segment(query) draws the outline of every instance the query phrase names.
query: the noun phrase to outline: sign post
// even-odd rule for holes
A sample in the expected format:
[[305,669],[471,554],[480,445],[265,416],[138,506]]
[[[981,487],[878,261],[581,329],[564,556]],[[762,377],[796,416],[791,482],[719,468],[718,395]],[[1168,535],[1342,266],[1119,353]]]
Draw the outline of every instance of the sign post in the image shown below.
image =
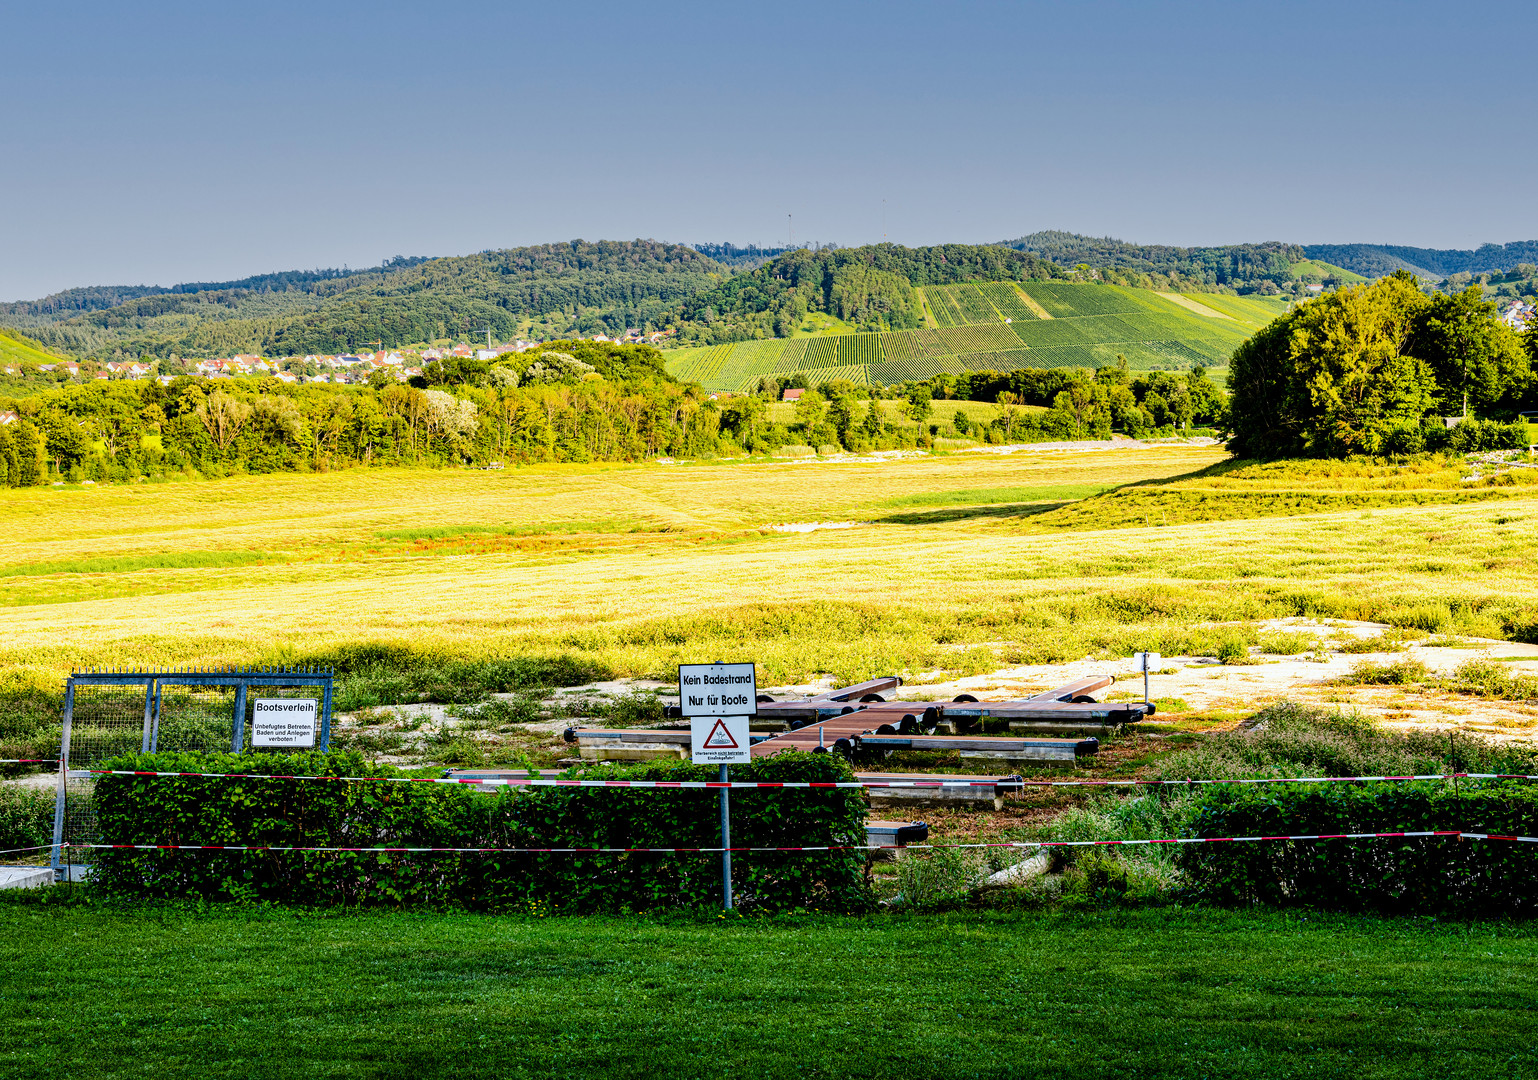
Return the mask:
[[1140,667],[1143,674],[1145,686],[1145,704],[1150,703],[1150,675],[1153,670],[1158,668],[1161,661],[1161,654],[1142,652],[1134,654],[1133,663]]
[[[678,666],[681,714],[690,719],[692,761],[697,764],[714,764],[719,766],[718,781],[723,785],[729,784],[729,764],[750,762],[749,717],[756,713],[757,694],[755,664],[695,664]],[[724,910],[732,910],[729,787],[720,788],[720,821]]]

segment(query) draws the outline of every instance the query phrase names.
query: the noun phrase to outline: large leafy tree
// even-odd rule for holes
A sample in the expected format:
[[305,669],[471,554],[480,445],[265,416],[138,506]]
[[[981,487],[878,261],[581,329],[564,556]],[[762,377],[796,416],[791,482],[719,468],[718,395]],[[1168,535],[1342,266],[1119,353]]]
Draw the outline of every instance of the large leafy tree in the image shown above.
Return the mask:
[[1386,431],[1407,422],[1415,422],[1430,411],[1439,396],[1433,368],[1425,359],[1412,355],[1408,348],[1417,320],[1429,303],[1409,274],[1398,274],[1370,286],[1338,291],[1300,309],[1293,320],[1289,342],[1295,370],[1307,391],[1312,415],[1305,438],[1310,449],[1325,453],[1376,452]]
[[1244,457],[1380,452],[1388,433],[1439,411],[1490,410],[1520,394],[1530,380],[1530,359],[1517,336],[1496,321],[1494,305],[1483,302],[1477,289],[1451,296],[1426,296],[1412,274],[1401,271],[1370,285],[1342,289],[1299,307],[1253,336],[1236,350],[1229,372],[1231,449]]

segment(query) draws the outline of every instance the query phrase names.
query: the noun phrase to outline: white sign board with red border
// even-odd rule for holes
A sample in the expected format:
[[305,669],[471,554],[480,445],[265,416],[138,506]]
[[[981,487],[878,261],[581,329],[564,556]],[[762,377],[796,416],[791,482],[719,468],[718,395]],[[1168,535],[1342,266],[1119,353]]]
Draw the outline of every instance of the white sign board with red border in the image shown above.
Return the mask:
[[692,763],[698,764],[721,765],[750,763],[749,718],[745,716],[702,716],[691,718]]

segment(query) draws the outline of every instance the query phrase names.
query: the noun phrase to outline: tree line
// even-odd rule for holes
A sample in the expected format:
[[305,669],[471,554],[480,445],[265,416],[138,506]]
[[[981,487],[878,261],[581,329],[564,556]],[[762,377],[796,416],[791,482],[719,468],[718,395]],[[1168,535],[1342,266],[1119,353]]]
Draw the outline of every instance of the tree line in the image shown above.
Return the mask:
[[1200,288],[1227,287],[1242,293],[1256,291],[1268,283],[1272,290],[1293,278],[1293,264],[1307,257],[1302,246],[1278,242],[1190,248],[1162,245],[1135,244],[1110,238],[1097,238],[1059,231],[1044,231],[1006,242],[1006,246],[1033,253],[1065,267],[1083,264],[1099,271],[1120,270],[1119,279],[1136,284],[1139,276],[1157,275],[1163,280],[1152,284]]
[[[0,428],[0,484],[13,487],[65,481],[127,482],[181,473],[215,477],[239,473],[306,472],[384,465],[482,467],[497,463],[616,461],[768,453],[792,446],[854,451],[936,446],[938,439],[964,437],[995,443],[1108,436],[1113,426],[1136,436],[1216,421],[1223,407],[1221,396],[1203,372],[1130,374],[1123,368],[972,372],[880,389],[838,380],[808,388],[789,419],[771,419],[770,403],[779,400],[786,384],[768,378],[754,394],[718,396],[667,377],[661,354],[651,347],[571,340],[485,361],[452,357],[430,365],[407,385],[381,370],[366,385],[288,384],[269,377],[96,381],[0,400],[0,412],[14,411],[19,419]],[[998,414],[984,423],[944,404],[969,400],[996,402]]]
[[738,274],[681,302],[671,323],[681,343],[708,344],[791,336],[810,312],[822,312],[854,324],[861,330],[901,330],[923,326],[922,307],[914,286],[986,281],[1052,280],[1065,277],[1060,268],[1031,254],[995,245],[944,245],[922,249],[883,244],[854,248],[799,249],[791,251],[748,273]]

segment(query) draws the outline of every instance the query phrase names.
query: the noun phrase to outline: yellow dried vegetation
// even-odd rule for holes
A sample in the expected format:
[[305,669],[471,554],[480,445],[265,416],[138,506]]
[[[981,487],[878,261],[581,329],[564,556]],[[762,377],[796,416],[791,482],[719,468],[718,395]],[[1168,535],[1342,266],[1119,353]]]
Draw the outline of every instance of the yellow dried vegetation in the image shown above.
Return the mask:
[[[977,673],[1007,662],[1063,660],[1149,648],[1171,655],[1209,649],[1236,636],[1253,641],[1256,620],[1290,614],[1373,619],[1429,630],[1523,637],[1538,629],[1538,600],[1530,577],[1538,506],[1525,485],[1504,490],[1501,504],[1446,502],[1313,511],[1310,505],[1247,518],[1224,507],[1292,487],[1324,494],[1395,495],[1402,472],[1328,472],[1334,466],[1224,467],[1215,448],[922,456],[878,463],[551,466],[501,472],[404,471],[246,477],[198,483],[5,492],[0,498],[1,669],[6,686],[54,686],[71,667],[310,662],[410,664],[528,656],[570,657],[594,673],[664,677],[679,660],[758,660],[766,685],[826,672],[847,679],[895,671]],[[1144,524],[1111,511],[1124,491],[1201,496],[1208,520]],[[854,522],[856,527],[787,534],[766,529],[773,523]],[[1462,497],[1435,472],[1424,491]]]

